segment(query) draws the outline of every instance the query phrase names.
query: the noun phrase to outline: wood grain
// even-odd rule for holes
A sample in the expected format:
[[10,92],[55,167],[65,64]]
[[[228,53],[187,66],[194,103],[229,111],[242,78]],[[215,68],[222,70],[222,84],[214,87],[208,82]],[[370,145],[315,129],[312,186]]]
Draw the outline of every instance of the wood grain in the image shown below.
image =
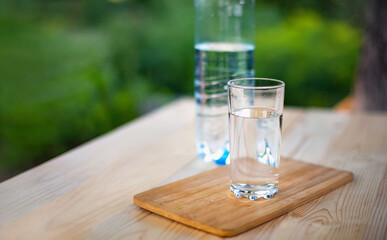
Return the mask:
[[133,197],[133,203],[145,209],[189,226],[221,236],[234,236],[288,212],[353,180],[353,173],[337,170],[316,165],[299,162],[281,158],[279,193],[269,200],[250,201],[245,198],[241,199],[235,198],[229,189],[230,166],[221,167],[138,194]]
[[[309,162],[353,172],[355,177],[352,183],[308,203],[275,220],[262,225],[236,237],[236,239],[247,239],[251,238],[262,239],[387,239],[386,215],[380,216],[385,210],[382,206],[387,203],[387,198],[383,198],[378,189],[386,175],[387,157],[387,129],[385,125],[387,114],[338,114],[324,109],[309,109],[299,120],[299,124],[287,132],[283,139],[285,154],[293,154],[305,162]],[[378,214],[371,214],[372,208],[377,208]],[[304,143],[297,139],[305,139]],[[365,236],[365,231],[370,234]]]
[[[132,198],[136,193],[213,168],[212,164],[204,165],[198,162],[194,145],[195,131],[194,117],[195,107],[193,99],[181,99],[123,126],[109,133],[72,150],[0,184],[0,239],[182,239],[220,239],[220,237],[180,224],[155,214],[149,214],[132,204]],[[353,182],[331,192],[279,217],[232,238],[241,239],[387,239],[386,195],[387,155],[387,114],[361,113],[342,114],[326,109],[304,109],[286,107],[284,114],[282,146],[282,156],[289,157],[306,162],[353,172],[356,176]]]

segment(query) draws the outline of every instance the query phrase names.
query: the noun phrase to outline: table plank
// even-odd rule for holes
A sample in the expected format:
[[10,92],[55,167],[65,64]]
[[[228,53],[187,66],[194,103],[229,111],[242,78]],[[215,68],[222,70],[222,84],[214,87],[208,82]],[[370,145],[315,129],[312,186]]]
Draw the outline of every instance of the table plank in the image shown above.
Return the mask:
[[[379,127],[387,120],[386,116],[356,114],[358,115],[351,115],[340,134],[331,133],[334,137],[330,148],[326,149],[325,156],[313,158],[313,151],[328,144],[318,142],[329,138],[319,138],[313,149],[299,147],[298,154],[323,165],[353,172],[355,176],[354,182],[343,187],[297,209],[273,223],[267,223],[273,229],[269,236],[265,233],[261,235],[262,229],[253,230],[254,234],[250,235],[264,238],[283,239],[297,239],[301,238],[312,239],[386,239],[386,214],[381,217],[371,214],[373,207],[377,208],[381,212],[387,211],[383,207],[386,203],[387,199],[378,193],[379,185],[385,180],[387,161],[387,147],[386,143],[387,129]],[[314,139],[308,138],[309,147]],[[335,114],[322,112],[316,116],[322,114]],[[333,126],[331,131],[338,131]],[[324,124],[332,124],[331,120]],[[380,204],[373,204],[376,200]],[[365,227],[368,235],[364,233]],[[375,225],[368,224],[372,221]],[[298,128],[293,130],[300,132]]]
[[[37,231],[49,221],[54,221],[53,216],[63,219],[59,212],[65,210],[69,199],[75,211],[77,206],[83,207],[81,203],[86,201],[89,197],[93,198],[99,189],[103,191],[109,181],[121,181],[127,185],[111,184],[120,188],[129,187],[133,188],[133,193],[127,192],[124,201],[131,204],[131,197],[136,192],[145,187],[149,188],[156,184],[186,163],[191,161],[195,153],[193,138],[193,108],[186,108],[187,103],[192,104],[191,100],[183,99],[135,121],[112,132],[33,169],[0,184],[0,236],[4,236],[2,232],[8,233],[13,229],[18,233],[18,226],[33,231]],[[176,148],[184,137],[188,137],[189,144]],[[41,219],[32,224],[24,224],[35,217]],[[91,212],[99,207],[88,203]],[[80,202],[73,203],[73,197],[80,198]],[[168,165],[165,159],[169,159],[173,163]],[[182,113],[173,118],[170,117],[176,115],[176,111]],[[57,208],[58,204],[64,204],[62,208]],[[138,180],[140,184],[132,184]],[[116,178],[117,174],[123,174]],[[92,185],[92,189],[86,189]],[[72,214],[67,217],[72,218]]]
[[[180,99],[167,106],[140,118],[56,158],[0,184],[0,239],[141,239],[220,239],[215,236],[185,226],[140,209],[132,204],[132,195],[177,178],[191,175],[201,170],[191,166],[197,165],[194,141],[194,102],[190,99]],[[354,172],[355,176],[354,182],[309,203],[281,217],[236,237],[242,239],[258,238],[263,239],[325,238],[348,239],[386,239],[386,224],[387,114],[342,114],[328,110],[312,109],[286,108],[284,115],[282,150],[283,156],[292,157],[303,161]]]

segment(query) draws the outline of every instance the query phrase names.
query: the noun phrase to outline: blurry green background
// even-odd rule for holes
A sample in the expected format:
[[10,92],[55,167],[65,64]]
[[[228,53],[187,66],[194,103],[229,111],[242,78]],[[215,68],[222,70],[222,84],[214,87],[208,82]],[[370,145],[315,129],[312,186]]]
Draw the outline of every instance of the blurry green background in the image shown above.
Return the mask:
[[[5,179],[108,131],[180,96],[193,96],[194,34],[193,29],[194,17],[193,0],[167,0],[163,1],[149,0],[106,1],[100,0],[1,0],[0,5],[0,181]],[[256,39],[255,66],[256,76],[283,79],[287,84],[286,105],[331,107],[350,93],[354,77],[361,44],[363,0],[334,0],[262,1],[256,3]]]

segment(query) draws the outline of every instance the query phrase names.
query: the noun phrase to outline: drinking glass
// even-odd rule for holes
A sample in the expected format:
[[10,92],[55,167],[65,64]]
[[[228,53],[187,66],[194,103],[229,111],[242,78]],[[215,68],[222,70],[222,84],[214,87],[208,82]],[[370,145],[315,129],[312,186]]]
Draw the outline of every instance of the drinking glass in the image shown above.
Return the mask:
[[230,150],[230,162],[231,168],[230,187],[235,196],[239,198],[246,197],[251,200],[255,200],[262,197],[268,199],[278,192],[280,156],[281,134],[284,99],[284,91],[285,83],[279,80],[260,78],[245,78],[232,80],[228,82],[228,106]]

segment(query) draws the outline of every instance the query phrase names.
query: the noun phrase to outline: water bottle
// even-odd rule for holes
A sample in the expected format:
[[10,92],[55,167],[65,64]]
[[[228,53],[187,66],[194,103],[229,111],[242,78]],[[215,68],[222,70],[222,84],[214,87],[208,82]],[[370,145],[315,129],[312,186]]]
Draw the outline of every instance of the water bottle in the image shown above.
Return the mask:
[[227,113],[227,82],[232,79],[254,76],[253,62],[254,48],[254,10],[255,0],[195,0],[195,66],[194,93],[196,105],[196,146],[198,155],[200,159],[206,162],[214,162],[219,165],[229,164],[228,120]]

